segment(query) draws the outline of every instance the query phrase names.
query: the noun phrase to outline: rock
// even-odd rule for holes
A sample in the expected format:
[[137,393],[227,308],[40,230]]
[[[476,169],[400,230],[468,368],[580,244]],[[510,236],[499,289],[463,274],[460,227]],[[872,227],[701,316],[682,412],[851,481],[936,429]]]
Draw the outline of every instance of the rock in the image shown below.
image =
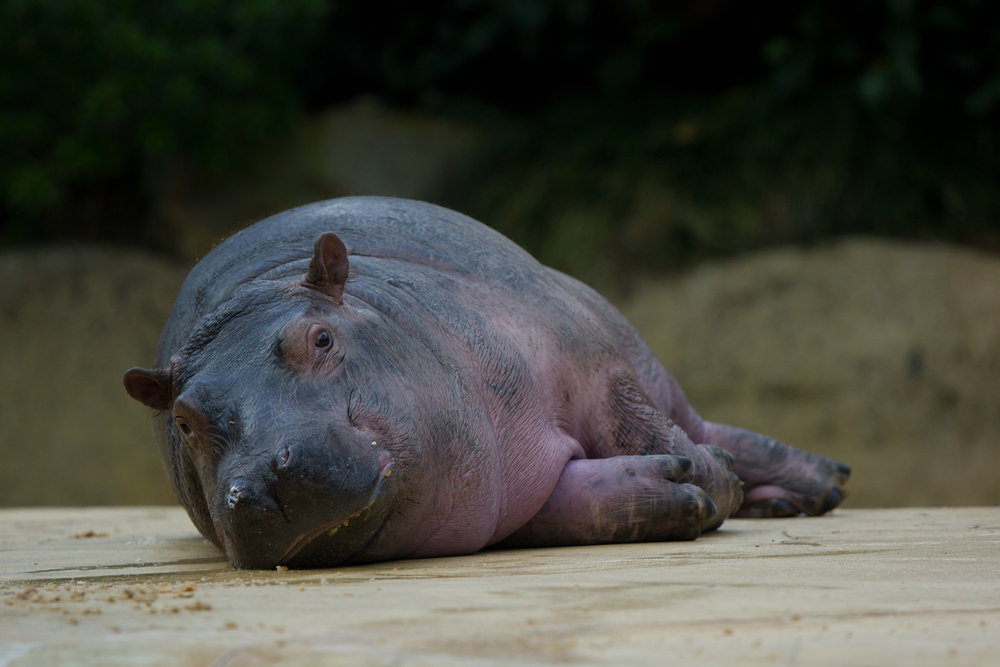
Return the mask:
[[8,251],[0,255],[0,454],[0,505],[153,504],[174,502],[152,438],[149,410],[131,400],[122,388],[122,373],[131,366],[150,363],[172,300],[187,270],[147,254],[89,247],[62,247],[51,249]]
[[1000,469],[1000,258],[968,250],[937,245],[854,239],[810,250],[785,248],[706,265],[676,278],[648,282],[622,308],[683,387],[694,407],[707,419],[742,426],[853,465],[848,506],[963,505],[1000,503],[996,474]]

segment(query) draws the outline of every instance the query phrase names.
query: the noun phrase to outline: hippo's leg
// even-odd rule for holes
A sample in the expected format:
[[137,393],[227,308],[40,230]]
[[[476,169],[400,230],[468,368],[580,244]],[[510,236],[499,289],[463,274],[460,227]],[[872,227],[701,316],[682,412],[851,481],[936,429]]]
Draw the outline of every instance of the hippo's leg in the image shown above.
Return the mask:
[[690,460],[692,464],[686,476],[678,481],[692,484],[706,492],[712,500],[717,511],[699,525],[701,533],[714,529],[740,507],[743,499],[742,482],[732,470],[734,458],[723,450],[710,444],[696,444],[660,410],[655,407],[629,370],[619,368],[619,372],[609,372],[601,407],[594,411],[589,432],[581,441],[589,459],[606,459],[618,457],[669,455],[683,457]]
[[604,459],[573,459],[565,466],[555,488],[540,511],[525,525],[499,543],[499,547],[540,547],[591,544],[694,539],[700,535],[703,525],[717,515],[717,508],[707,493],[695,485],[683,482],[693,462],[688,458],[666,455],[622,456]]
[[782,517],[800,514],[820,515],[837,507],[845,497],[844,486],[850,477],[851,467],[823,456],[807,453],[763,435],[727,425],[706,423],[705,428],[709,441],[732,453],[736,461],[734,470],[745,482],[745,500],[736,516],[753,517]]
[[716,445],[730,453],[735,459],[733,470],[744,482],[744,502],[735,516],[754,517],[785,517],[799,514],[820,515],[838,506],[845,497],[844,487],[850,475],[850,467],[826,457],[805,452],[758,433],[726,425],[705,422],[689,404],[683,392],[672,376],[650,354],[639,377],[655,405],[666,412],[694,441]]

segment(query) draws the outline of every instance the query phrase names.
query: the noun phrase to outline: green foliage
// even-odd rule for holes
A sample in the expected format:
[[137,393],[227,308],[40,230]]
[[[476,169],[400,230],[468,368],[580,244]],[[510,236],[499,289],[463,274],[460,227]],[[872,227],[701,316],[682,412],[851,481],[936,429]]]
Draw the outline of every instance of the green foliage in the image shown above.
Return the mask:
[[984,113],[996,109],[1000,99],[1000,5],[984,0],[692,0],[668,3],[612,0],[428,0],[417,6],[403,0],[385,0],[373,3],[333,2],[309,93],[320,98],[346,92],[358,87],[403,101],[418,100],[429,92],[485,99],[506,108],[531,108],[583,94],[647,91],[714,94],[731,88],[766,82],[775,95],[801,94],[834,83],[851,82],[857,98],[873,106],[920,98],[952,104],[955,109]]
[[903,123],[898,115],[877,113],[856,101],[850,81],[840,85],[792,100],[777,98],[766,90],[736,92],[724,98],[659,96],[559,105],[526,123],[525,134],[500,168],[479,186],[456,196],[453,204],[517,240],[543,262],[610,291],[626,287],[630,276],[680,269],[695,261],[778,243],[812,243],[847,234],[873,234],[909,239],[941,238],[1000,250],[999,154],[995,149],[997,138],[988,132],[973,142],[965,129],[938,123],[938,116],[910,115]]
[[325,8],[323,0],[160,0],[7,0],[0,5],[0,205],[14,219],[24,220],[62,204],[71,186],[139,168],[147,160],[182,155],[210,169],[222,170],[236,163],[244,147],[261,141],[289,124],[300,104],[288,78],[301,64],[302,49],[288,47],[312,39]]
[[997,109],[1000,97],[1000,9],[994,3],[977,0],[938,1],[888,0],[881,2],[804,3],[794,24],[786,26],[762,44],[762,56],[771,68],[771,83],[775,90],[787,93],[808,90],[824,82],[853,80],[857,97],[873,108],[897,102],[919,100],[980,115]]
[[[143,191],[140,176],[152,162],[177,158],[217,174],[241,164],[245,152],[288,127],[301,108],[318,109],[368,93],[401,106],[425,104],[447,114],[487,108],[496,115],[520,118],[529,129],[496,178],[467,198],[469,210],[497,224],[557,266],[600,266],[640,260],[646,266],[778,240],[809,240],[846,232],[933,235],[988,245],[999,244],[997,200],[1000,104],[1000,3],[978,0],[693,0],[665,4],[643,0],[382,0],[364,3],[341,0],[5,0],[0,9],[0,241],[73,235],[88,196],[97,218],[108,218],[108,206]],[[135,205],[121,218],[143,218],[142,205]],[[121,225],[98,233],[121,238]]]

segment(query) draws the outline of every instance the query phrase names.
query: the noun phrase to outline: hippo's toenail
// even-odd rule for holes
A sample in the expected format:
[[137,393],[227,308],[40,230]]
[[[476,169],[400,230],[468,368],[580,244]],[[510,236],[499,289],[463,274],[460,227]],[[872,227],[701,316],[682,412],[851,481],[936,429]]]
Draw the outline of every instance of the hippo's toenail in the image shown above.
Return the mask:
[[767,498],[754,503],[747,508],[747,516],[759,518],[783,518],[796,516],[799,512],[791,503],[784,499],[780,498]]
[[828,492],[824,498],[820,508],[820,514],[825,513],[835,508],[843,501],[844,497],[843,493],[840,489],[834,488]]
[[705,500],[705,504],[706,518],[715,516],[718,512],[717,506],[711,498],[706,496]]
[[782,499],[776,499],[772,507],[774,517],[790,517],[798,515],[798,511],[789,501]]

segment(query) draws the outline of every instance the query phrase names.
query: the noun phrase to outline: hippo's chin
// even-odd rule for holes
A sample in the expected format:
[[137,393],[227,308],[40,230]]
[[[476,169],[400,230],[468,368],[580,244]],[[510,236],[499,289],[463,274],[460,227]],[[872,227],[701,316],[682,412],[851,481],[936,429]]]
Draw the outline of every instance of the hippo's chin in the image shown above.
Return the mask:
[[294,569],[327,568],[336,566],[355,557],[371,543],[384,524],[384,512],[374,511],[374,507],[370,506],[345,520],[328,524],[303,535],[289,550],[279,563]]
[[238,569],[272,569],[279,565],[296,569],[333,567],[351,558],[363,550],[374,538],[385,522],[392,495],[388,488],[391,484],[390,478],[396,467],[390,460],[380,466],[367,498],[347,510],[338,511],[331,520],[319,522],[295,532],[289,532],[281,545],[273,540],[265,540],[241,539],[231,533],[225,547],[233,566]]
[[[381,528],[385,513],[374,508],[378,500],[382,498],[382,486],[386,475],[382,472],[367,503],[359,510],[345,517],[340,517],[302,534],[289,548],[280,559],[278,564],[298,568],[323,567],[332,567],[348,559],[369,543],[374,534]],[[391,467],[386,469],[391,472]]]

